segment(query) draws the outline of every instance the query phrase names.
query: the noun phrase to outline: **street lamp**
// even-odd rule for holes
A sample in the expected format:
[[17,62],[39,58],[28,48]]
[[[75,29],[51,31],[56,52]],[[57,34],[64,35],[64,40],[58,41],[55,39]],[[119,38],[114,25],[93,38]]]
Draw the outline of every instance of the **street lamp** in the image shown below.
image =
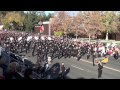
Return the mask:
[[53,19],[54,18],[50,18],[49,21],[49,36],[51,36],[51,23]]

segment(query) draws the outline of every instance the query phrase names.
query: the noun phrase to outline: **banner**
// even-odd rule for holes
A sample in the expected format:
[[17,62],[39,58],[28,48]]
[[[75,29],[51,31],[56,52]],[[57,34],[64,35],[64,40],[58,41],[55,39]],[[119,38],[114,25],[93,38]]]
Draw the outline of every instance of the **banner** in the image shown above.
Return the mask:
[[106,63],[110,60],[107,58],[104,59],[100,62],[105,63]]
[[41,27],[40,25],[40,33],[43,33],[44,29],[44,28],[43,24]]

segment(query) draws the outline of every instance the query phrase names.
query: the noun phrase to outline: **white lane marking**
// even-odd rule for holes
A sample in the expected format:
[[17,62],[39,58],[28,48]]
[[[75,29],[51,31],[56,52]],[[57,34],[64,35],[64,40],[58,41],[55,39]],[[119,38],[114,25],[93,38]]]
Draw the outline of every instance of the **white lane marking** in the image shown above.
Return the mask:
[[87,72],[97,74],[96,72],[88,70],[87,68],[86,70]]
[[80,61],[82,61],[87,62],[92,64],[92,62],[81,59]]
[[110,69],[114,71],[120,72],[120,70],[119,70],[112,68],[105,66],[104,65],[105,68]]
[[87,72],[97,74],[97,73],[91,71],[86,69],[86,70],[74,65],[70,65],[73,67],[78,69],[83,70]]
[[83,69],[73,65],[71,65],[71,66],[81,70],[85,70]]
[[[82,61],[87,62],[92,64],[92,62],[84,60],[85,59],[80,59],[80,61]],[[76,59],[78,58],[73,58]],[[72,60],[73,60],[73,59],[72,58]]]
[[[115,69],[110,67],[104,66],[102,67],[104,67],[111,70],[115,71],[120,72],[120,70]],[[92,62],[81,59],[81,61],[87,62],[92,64]]]

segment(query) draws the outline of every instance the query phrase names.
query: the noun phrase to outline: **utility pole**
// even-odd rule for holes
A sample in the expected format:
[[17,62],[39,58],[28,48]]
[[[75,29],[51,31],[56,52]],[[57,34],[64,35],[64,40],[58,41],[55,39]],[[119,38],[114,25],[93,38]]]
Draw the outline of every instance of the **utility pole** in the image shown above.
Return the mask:
[[49,23],[49,36],[51,36],[51,29],[50,20]]

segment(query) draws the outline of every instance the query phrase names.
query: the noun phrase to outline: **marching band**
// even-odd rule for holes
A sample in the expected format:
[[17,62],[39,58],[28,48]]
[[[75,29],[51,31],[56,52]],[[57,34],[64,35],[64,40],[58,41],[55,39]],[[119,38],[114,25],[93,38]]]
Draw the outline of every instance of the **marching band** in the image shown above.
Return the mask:
[[[108,51],[108,46],[106,46],[101,43],[93,43],[83,42],[73,41],[67,38],[56,37],[50,36],[41,35],[37,34],[32,34],[23,32],[9,31],[2,31],[0,34],[1,46],[6,49],[7,52],[12,52],[18,54],[20,54],[22,52],[26,52],[26,54],[30,52],[32,52],[32,56],[34,56],[36,52],[37,58],[37,62],[35,63],[42,63],[40,62],[45,61],[49,63],[50,64],[53,59],[56,58],[60,59],[61,57],[68,58],[73,57],[77,57],[78,62],[86,53],[87,55],[87,59],[89,59],[91,55],[93,59],[93,66],[97,63],[101,65],[101,63],[106,63],[108,62],[108,56],[106,60],[106,55],[111,54]],[[116,56],[117,58],[118,53],[114,53]],[[115,50],[118,50],[115,47],[114,45]],[[100,70],[100,75],[102,71]],[[104,57],[101,59],[99,58],[102,57]],[[112,50],[111,48],[109,51]],[[101,77],[101,75],[98,76]],[[100,59],[101,60],[97,60],[99,59]]]

